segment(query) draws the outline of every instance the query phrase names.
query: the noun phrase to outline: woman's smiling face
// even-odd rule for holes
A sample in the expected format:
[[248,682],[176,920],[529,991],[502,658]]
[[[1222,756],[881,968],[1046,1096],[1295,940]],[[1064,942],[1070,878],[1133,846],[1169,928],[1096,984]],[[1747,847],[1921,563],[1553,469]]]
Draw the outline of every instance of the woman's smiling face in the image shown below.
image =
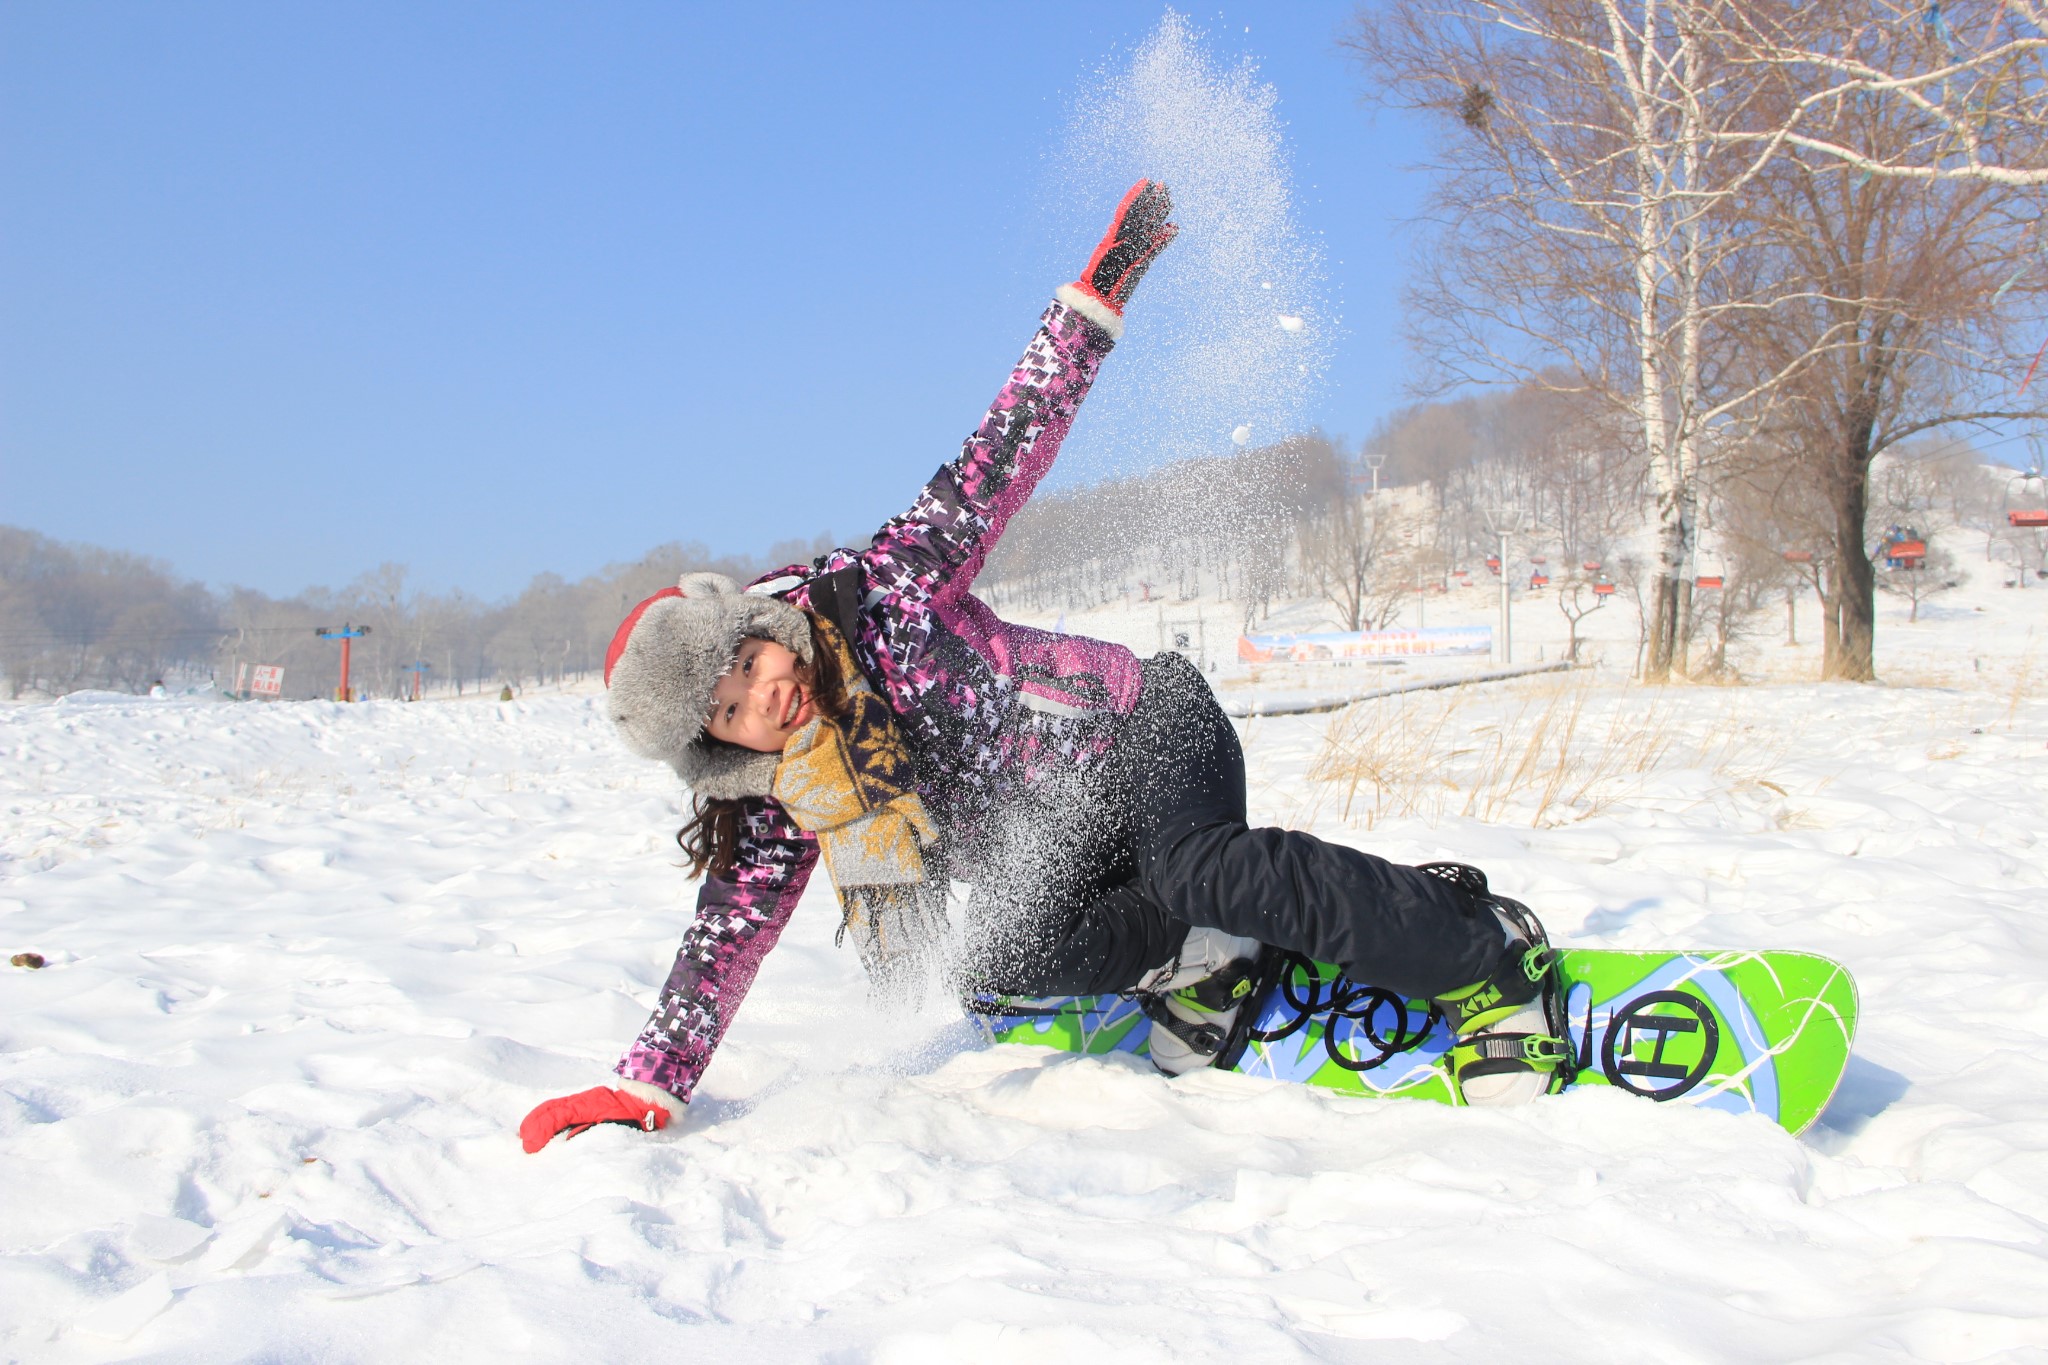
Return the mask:
[[791,736],[815,716],[808,670],[791,650],[773,641],[751,638],[742,639],[732,667],[721,677],[713,689],[713,705],[705,728],[713,739],[760,752],[781,752]]

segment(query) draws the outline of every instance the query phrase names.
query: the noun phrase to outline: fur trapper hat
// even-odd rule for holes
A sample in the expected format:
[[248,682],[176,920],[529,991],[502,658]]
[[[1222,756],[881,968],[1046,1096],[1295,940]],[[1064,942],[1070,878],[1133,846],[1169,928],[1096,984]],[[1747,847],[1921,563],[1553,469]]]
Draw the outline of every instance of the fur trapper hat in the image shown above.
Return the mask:
[[768,795],[780,754],[750,750],[712,740],[704,731],[716,683],[732,666],[740,641],[750,636],[781,643],[808,665],[813,655],[810,623],[803,610],[763,593],[742,591],[732,579],[717,573],[684,574],[677,587],[662,590],[635,606],[616,631],[606,658],[607,713],[630,748],[644,756],[667,761],[698,796],[721,799]]

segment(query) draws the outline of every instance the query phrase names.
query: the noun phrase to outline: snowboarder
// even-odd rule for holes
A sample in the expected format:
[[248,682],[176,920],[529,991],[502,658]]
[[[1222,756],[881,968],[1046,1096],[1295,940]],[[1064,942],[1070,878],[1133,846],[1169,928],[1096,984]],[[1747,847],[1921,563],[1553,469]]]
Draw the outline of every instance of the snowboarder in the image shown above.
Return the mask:
[[1132,289],[1176,234],[1166,187],[1144,180],[1129,190],[1080,279],[1058,290],[1024,356],[963,448],[863,550],[838,549],[745,589],[717,574],[694,574],[635,607],[618,629],[606,662],[609,714],[631,749],[669,762],[693,791],[693,817],[677,836],[702,881],[697,910],[651,1018],[617,1066],[617,1082],[539,1105],[520,1127],[527,1151],[601,1121],[660,1128],[683,1109],[822,856],[864,966],[881,989],[916,990],[956,906],[958,982],[968,989],[1016,995],[1140,991],[1153,1021],[1151,1055],[1169,1073],[1207,1065],[1233,1023],[1262,943],[1342,965],[1354,978],[1437,1002],[1459,1034],[1453,1072],[1467,1103],[1519,1103],[1550,1090],[1563,1049],[1543,1007],[1551,953],[1534,918],[1456,864],[1409,868],[1293,830],[1248,827],[1241,743],[1199,670],[1176,653],[1143,660],[1117,645],[1005,623],[968,591],[1000,534],[1048,470],[1102,362],[1120,336]]

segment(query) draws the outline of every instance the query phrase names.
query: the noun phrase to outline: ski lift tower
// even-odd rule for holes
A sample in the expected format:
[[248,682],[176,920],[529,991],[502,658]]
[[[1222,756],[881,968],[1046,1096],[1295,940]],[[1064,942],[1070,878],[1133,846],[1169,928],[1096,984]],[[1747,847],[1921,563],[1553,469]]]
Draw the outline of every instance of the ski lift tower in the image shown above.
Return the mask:
[[351,641],[372,633],[369,626],[358,627],[345,623],[340,630],[324,627],[315,627],[314,634],[321,639],[335,639],[341,641],[340,679],[336,700],[343,702],[354,701],[350,683]]
[[1371,496],[1376,498],[1379,491],[1379,483],[1380,471],[1387,458],[1386,451],[1365,451],[1363,457],[1369,467],[1371,478]]
[[1498,541],[1500,589],[1500,633],[1501,641],[1500,662],[1505,666],[1513,663],[1510,596],[1511,576],[1507,570],[1510,538],[1523,530],[1525,516],[1519,508],[1495,507],[1483,511],[1488,530]]

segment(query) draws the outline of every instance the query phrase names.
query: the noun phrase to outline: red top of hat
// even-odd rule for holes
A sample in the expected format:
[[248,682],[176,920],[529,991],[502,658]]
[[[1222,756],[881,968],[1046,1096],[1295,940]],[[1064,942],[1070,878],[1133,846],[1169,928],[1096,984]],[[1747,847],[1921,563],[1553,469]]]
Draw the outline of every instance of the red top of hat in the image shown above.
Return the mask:
[[604,669],[604,684],[609,687],[615,665],[626,649],[630,635],[642,616],[652,604],[665,598],[686,596],[679,587],[668,587],[648,597],[635,606],[618,627],[608,649]]

